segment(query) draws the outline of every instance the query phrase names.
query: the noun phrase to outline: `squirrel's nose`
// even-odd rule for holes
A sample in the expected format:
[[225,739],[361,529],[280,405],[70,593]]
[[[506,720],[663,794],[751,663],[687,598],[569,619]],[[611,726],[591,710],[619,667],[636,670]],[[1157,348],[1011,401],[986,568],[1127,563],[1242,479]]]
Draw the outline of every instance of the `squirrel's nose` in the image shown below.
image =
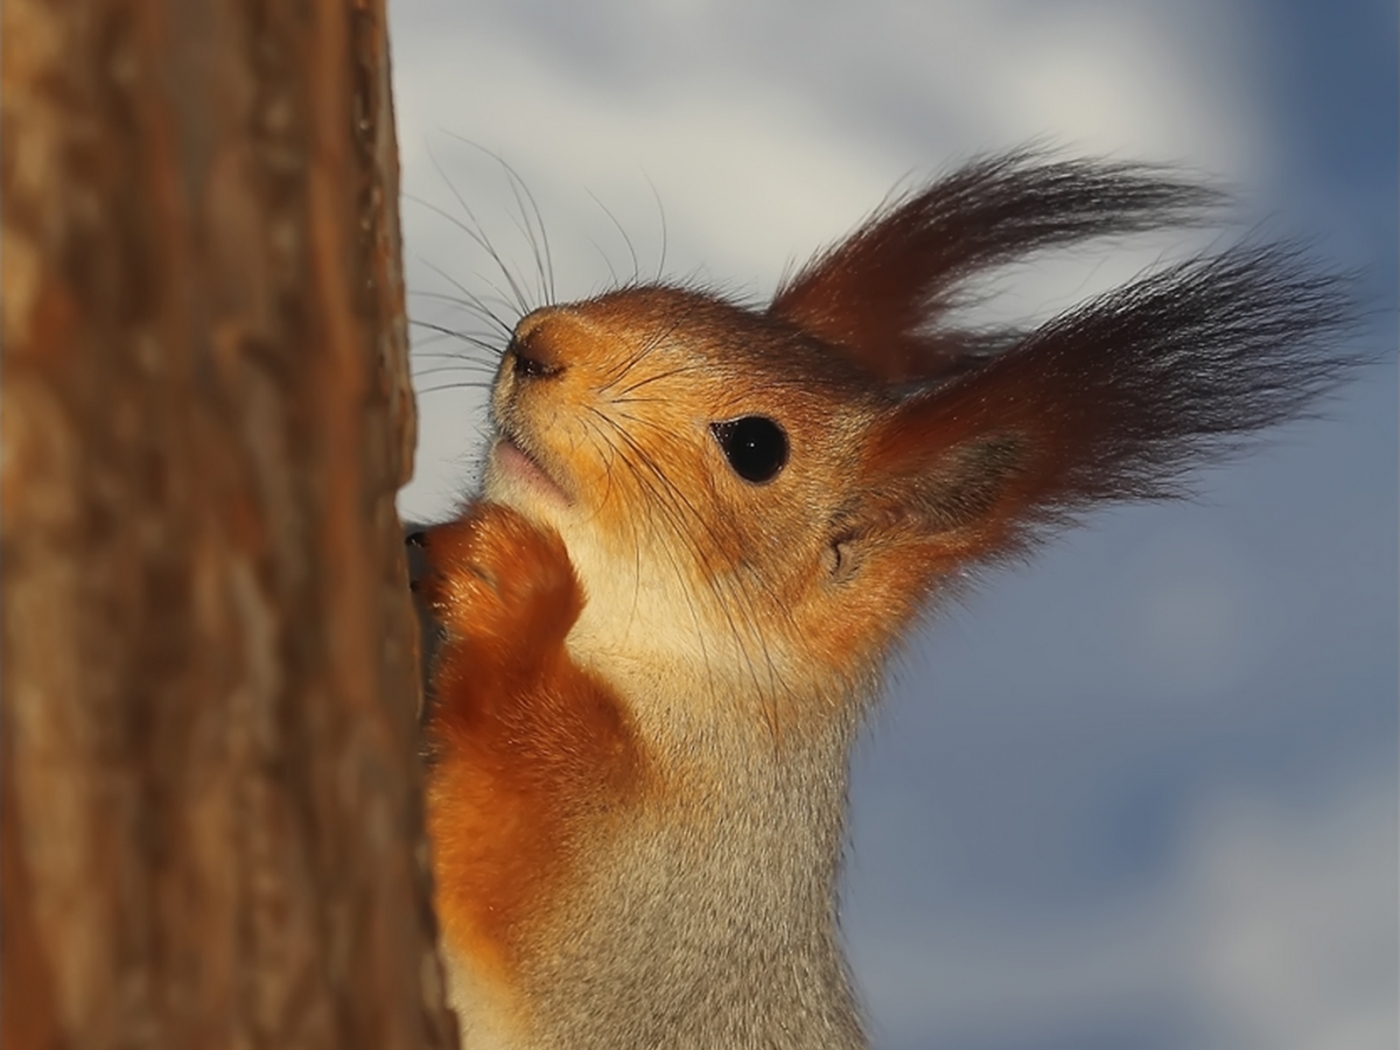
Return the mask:
[[553,310],[546,308],[534,312],[523,319],[517,326],[508,350],[514,355],[512,369],[517,379],[542,379],[555,377],[564,371],[564,364],[559,345],[559,332],[550,330],[557,327],[557,320],[551,325]]
[[528,379],[550,378],[563,372],[563,366],[547,361],[534,352],[534,348],[528,349],[516,346],[511,349],[514,354],[513,372],[517,378]]

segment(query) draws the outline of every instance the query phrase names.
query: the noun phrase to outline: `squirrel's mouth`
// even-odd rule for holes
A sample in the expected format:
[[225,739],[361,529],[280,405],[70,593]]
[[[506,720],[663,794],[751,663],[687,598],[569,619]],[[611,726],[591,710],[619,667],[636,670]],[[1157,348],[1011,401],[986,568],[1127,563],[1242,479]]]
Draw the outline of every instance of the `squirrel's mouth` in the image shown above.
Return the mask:
[[504,476],[565,504],[571,504],[573,500],[560,484],[529,454],[509,435],[502,435],[494,445],[491,455],[494,467]]

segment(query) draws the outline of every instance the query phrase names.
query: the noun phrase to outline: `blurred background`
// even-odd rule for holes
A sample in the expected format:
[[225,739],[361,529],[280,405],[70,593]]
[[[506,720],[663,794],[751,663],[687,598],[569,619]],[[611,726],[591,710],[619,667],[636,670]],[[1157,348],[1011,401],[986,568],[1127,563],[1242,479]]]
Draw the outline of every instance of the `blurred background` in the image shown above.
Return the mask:
[[[1393,1050],[1397,1042],[1397,38],[1394,0],[1007,0],[538,3],[527,0],[393,0],[391,7],[411,314],[425,322],[498,335],[436,297],[471,290],[513,322],[502,274],[465,230],[478,221],[533,305],[546,300],[528,235],[535,215],[491,153],[511,164],[538,203],[560,301],[586,297],[635,272],[702,279],[752,303],[768,297],[783,273],[850,229],[894,188],[915,186],[966,156],[1034,142],[1068,153],[1173,162],[1235,189],[1237,228],[1306,240],[1318,257],[1355,272],[1367,311],[1355,339],[1381,359],[1312,420],[1282,429],[1256,455],[1199,476],[1195,503],[1114,509],[935,616],[906,652],[858,753],[843,927],[880,1050],[1159,1050]],[[482,372],[456,357],[466,349],[415,330],[422,428],[416,478],[399,499],[405,519],[445,518],[474,484],[483,436]],[[1037,260],[985,286],[987,314],[1038,318],[1204,239],[1199,235]]]

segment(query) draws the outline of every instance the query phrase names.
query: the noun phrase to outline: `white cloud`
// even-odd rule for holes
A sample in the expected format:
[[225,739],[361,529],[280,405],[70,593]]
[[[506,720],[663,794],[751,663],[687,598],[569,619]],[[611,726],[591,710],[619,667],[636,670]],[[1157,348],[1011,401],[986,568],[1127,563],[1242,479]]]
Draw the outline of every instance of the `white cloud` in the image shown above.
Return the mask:
[[1394,782],[1390,772],[1346,787],[1310,804],[1287,807],[1274,800],[1242,794],[1220,799],[1204,813],[1192,842],[1182,912],[1182,960],[1185,975],[1206,1014],[1214,1019],[1229,1046],[1244,1050],[1383,1050],[1397,1046],[1397,848]]
[[1164,864],[1165,878],[1142,892],[1065,912],[1028,917],[1022,908],[1010,924],[985,906],[974,913],[949,905],[934,931],[910,914],[897,933],[854,944],[856,961],[882,1034],[897,1045],[935,1045],[972,1033],[978,1046],[1069,1045],[1115,1019],[1178,1017],[1195,1050],[1390,1050],[1397,1040],[1396,807],[1392,769],[1379,773],[1322,790],[1305,803],[1288,804],[1262,785],[1218,792],[1203,798],[1177,851]]

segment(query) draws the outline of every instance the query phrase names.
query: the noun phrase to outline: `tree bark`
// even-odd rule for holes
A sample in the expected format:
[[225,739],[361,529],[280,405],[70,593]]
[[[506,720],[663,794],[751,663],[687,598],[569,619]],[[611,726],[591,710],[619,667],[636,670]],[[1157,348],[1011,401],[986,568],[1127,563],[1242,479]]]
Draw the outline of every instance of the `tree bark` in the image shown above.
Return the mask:
[[3,1035],[5,1047],[412,1047],[456,1045],[436,961],[416,756],[417,644],[393,494],[410,475],[416,421],[409,384],[397,212],[397,170],[383,0],[3,0],[2,307],[3,568]]

